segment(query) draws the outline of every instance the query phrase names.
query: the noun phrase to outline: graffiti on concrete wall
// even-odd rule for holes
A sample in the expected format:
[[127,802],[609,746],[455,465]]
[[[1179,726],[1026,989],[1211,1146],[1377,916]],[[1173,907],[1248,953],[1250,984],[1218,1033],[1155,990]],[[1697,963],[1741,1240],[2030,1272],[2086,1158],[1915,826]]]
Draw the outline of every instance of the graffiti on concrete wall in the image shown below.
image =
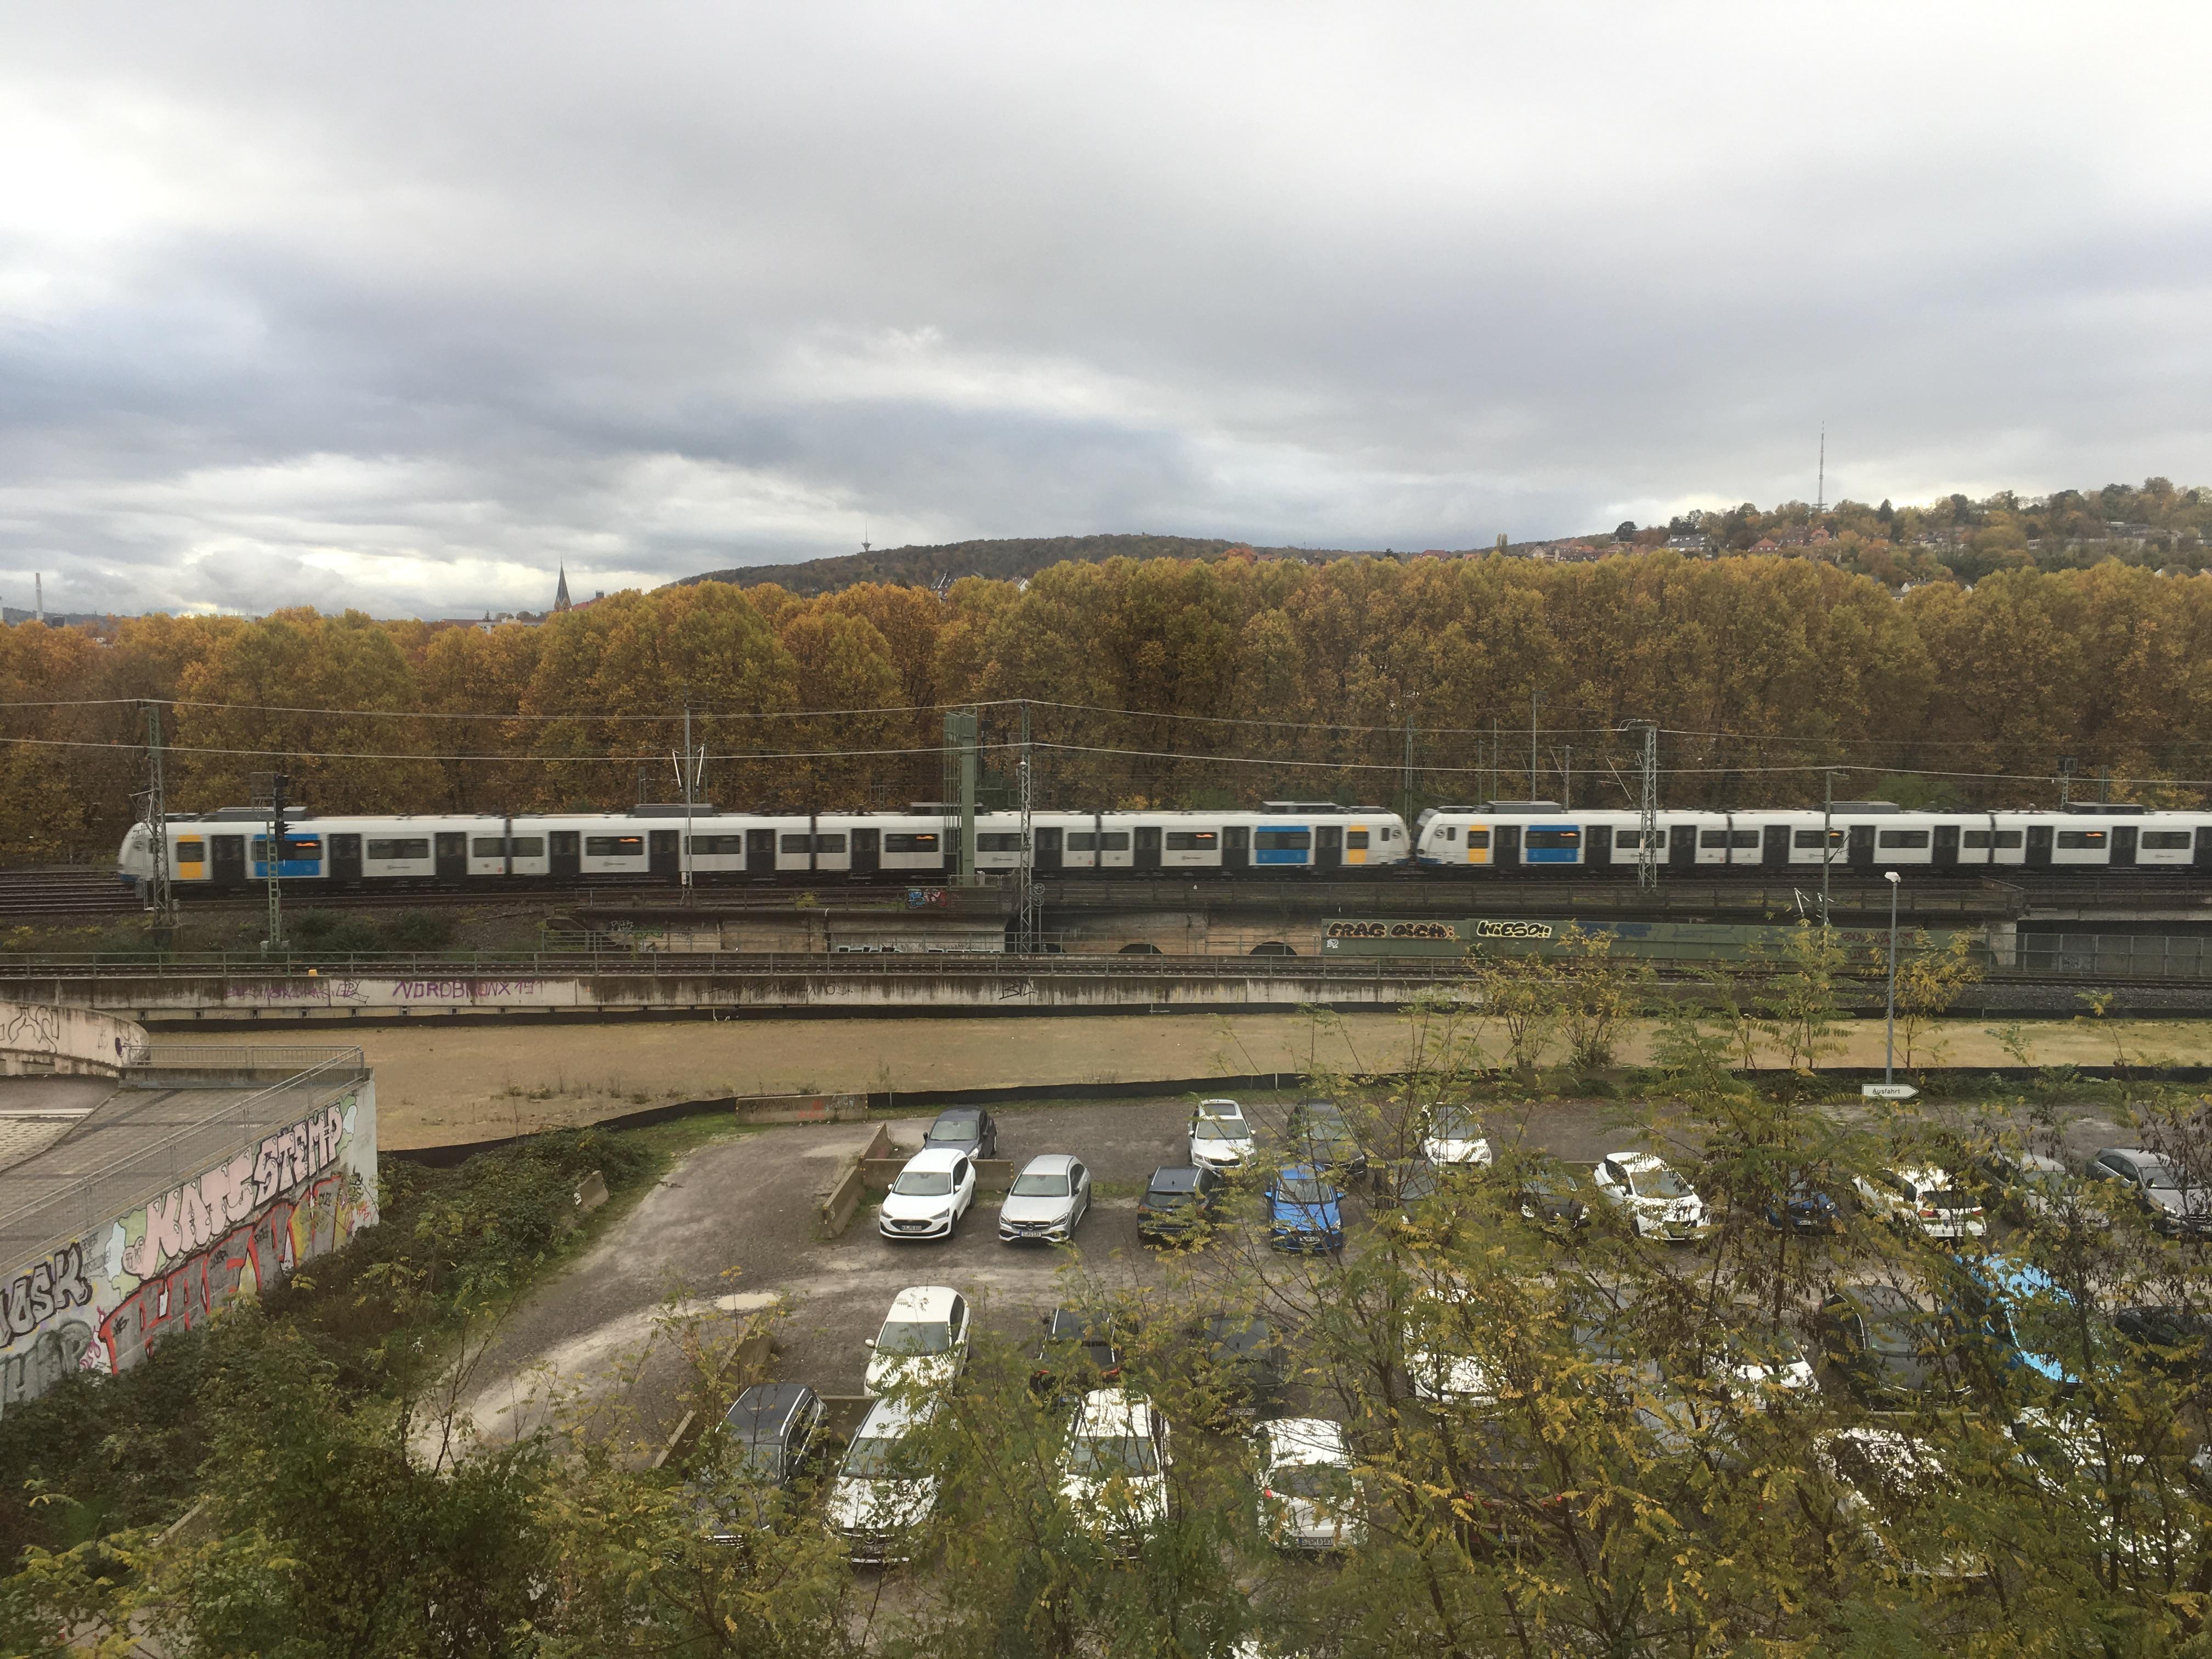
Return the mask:
[[273,1284],[299,1263],[337,1248],[376,1218],[374,1085],[366,1086],[260,1139],[254,1145],[19,1270],[0,1290],[0,1409],[40,1395],[72,1370],[112,1375],[140,1359],[163,1337],[204,1322],[234,1298]]

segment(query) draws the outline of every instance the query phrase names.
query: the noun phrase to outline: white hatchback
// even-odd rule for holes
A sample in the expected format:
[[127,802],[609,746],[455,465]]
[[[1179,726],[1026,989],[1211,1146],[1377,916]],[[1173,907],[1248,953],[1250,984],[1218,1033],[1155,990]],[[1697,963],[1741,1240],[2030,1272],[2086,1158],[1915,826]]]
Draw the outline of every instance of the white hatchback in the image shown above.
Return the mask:
[[1133,1550],[1168,1520],[1170,1512],[1167,1473],[1170,1462],[1168,1425],[1147,1401],[1117,1389],[1089,1392],[1075,1413],[1060,1460],[1059,1490],[1061,1498],[1086,1525]]
[[917,1431],[927,1428],[936,1413],[937,1401],[926,1398],[918,1401],[878,1401],[872,1407],[849,1445],[831,1486],[825,1504],[825,1519],[847,1541],[850,1556],[858,1562],[893,1563],[910,1558],[913,1534],[935,1511],[939,1481],[927,1467],[917,1442]]
[[1676,1241],[1699,1237],[1710,1230],[1702,1200],[1692,1187],[1665,1161],[1649,1152],[1617,1152],[1602,1158],[1595,1170],[1594,1182],[1597,1194],[1626,1212],[1638,1237]]
[[1350,1447],[1341,1425],[1324,1419],[1283,1419],[1260,1423],[1256,1431],[1260,1480],[1260,1517],[1263,1531],[1279,1548],[1323,1551],[1352,1547],[1364,1540]]
[[1224,1170],[1243,1169],[1255,1155],[1255,1142],[1253,1131],[1238,1103],[1226,1098],[1201,1101],[1194,1113],[1188,1130],[1188,1158],[1192,1166]]
[[957,1222],[974,1201],[976,1183],[974,1162],[967,1152],[949,1147],[926,1148],[910,1158],[894,1182],[880,1209],[879,1231],[884,1237],[900,1239],[950,1238]]
[[864,1378],[864,1391],[872,1397],[902,1389],[939,1390],[950,1387],[963,1369],[969,1346],[971,1315],[964,1297],[947,1286],[917,1286],[898,1292],[877,1336],[866,1343],[872,1352]]
[[1956,1239],[1983,1237],[1986,1229],[1983,1206],[1969,1194],[1955,1188],[1948,1174],[1937,1166],[1913,1166],[1877,1170],[1872,1178],[1861,1175],[1853,1176],[1853,1187],[1868,1211],[1900,1228],[1916,1229],[1929,1239]]
[[1493,1152],[1476,1116],[1462,1106],[1439,1106],[1430,1112],[1423,1127],[1422,1154],[1428,1163],[1438,1170],[1487,1166],[1493,1163]]

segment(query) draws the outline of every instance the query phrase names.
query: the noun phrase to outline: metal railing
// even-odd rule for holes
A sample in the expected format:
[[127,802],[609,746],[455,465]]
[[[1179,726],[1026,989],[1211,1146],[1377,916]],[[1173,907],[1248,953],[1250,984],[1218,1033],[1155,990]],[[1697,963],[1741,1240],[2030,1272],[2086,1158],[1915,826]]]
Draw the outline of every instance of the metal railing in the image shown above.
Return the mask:
[[2212,979],[2212,938],[2181,935],[2137,936],[2124,934],[2022,933],[2017,939],[2015,964],[2019,971],[2118,978]]

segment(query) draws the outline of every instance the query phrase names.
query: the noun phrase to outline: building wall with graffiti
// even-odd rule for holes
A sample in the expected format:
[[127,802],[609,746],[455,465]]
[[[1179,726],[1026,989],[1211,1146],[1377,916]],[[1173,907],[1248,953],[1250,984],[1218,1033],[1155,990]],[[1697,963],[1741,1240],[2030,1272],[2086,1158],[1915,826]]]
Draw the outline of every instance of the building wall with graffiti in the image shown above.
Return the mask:
[[335,1249],[377,1218],[377,1171],[374,1081],[364,1076],[301,1117],[254,1138],[222,1159],[15,1268],[0,1288],[0,1411],[40,1395],[70,1370],[113,1374],[137,1362],[166,1337],[203,1323],[234,1299],[272,1284],[299,1264]]

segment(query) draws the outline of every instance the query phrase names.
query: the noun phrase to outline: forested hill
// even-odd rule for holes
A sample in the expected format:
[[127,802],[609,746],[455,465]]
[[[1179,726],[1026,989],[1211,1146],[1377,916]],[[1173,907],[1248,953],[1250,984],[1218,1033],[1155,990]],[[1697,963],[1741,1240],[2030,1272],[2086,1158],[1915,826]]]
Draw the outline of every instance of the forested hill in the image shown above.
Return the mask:
[[[712,580],[744,586],[773,584],[802,598],[833,593],[860,583],[933,586],[941,579],[975,575],[1006,580],[1024,579],[1060,562],[1102,562],[1113,557],[1211,559],[1247,544],[1228,540],[1139,533],[984,539],[883,550],[787,564],[742,567],[705,573],[669,585],[677,586]],[[1338,556],[1338,550],[1294,550],[1303,558]]]

